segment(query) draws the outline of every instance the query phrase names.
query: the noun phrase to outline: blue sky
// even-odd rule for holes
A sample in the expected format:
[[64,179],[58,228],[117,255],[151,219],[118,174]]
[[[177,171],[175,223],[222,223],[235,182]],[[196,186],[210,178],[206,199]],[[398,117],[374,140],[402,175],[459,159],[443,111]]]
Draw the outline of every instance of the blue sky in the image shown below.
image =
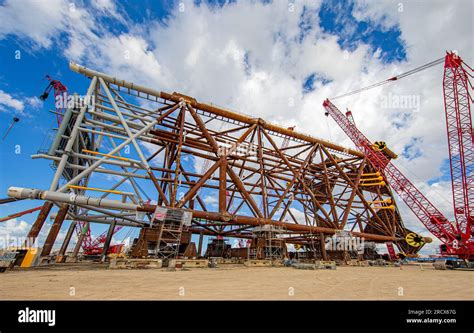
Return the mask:
[[343,49],[354,50],[361,41],[370,45],[373,51],[381,49],[383,61],[389,63],[395,61],[406,60],[406,52],[403,40],[401,38],[401,32],[399,26],[394,26],[387,29],[380,24],[363,21],[358,21],[352,14],[355,3],[341,0],[330,0],[324,2],[319,13],[321,24],[324,31],[338,35],[338,43]]
[[[85,93],[89,80],[68,70],[68,62],[72,55],[89,67],[104,71],[115,70],[114,74],[125,79],[134,74],[133,80],[148,84],[168,84],[167,89],[191,94],[195,97],[238,108],[247,106],[238,97],[245,91],[261,91],[268,100],[272,91],[251,88],[265,80],[295,83],[293,89],[298,106],[320,105],[321,97],[336,95],[336,90],[358,87],[357,74],[369,82],[401,68],[412,68],[423,60],[413,41],[415,33],[401,27],[406,25],[393,7],[368,9],[352,1],[324,1],[321,5],[313,4],[295,8],[300,16],[296,19],[275,18],[275,22],[271,22],[273,7],[287,7],[293,3],[274,4],[268,1],[239,3],[224,1],[207,2],[199,1],[185,3],[187,12],[191,7],[197,14],[195,21],[179,17],[179,2],[143,0],[139,1],[124,1],[117,5],[110,5],[108,1],[76,1],[75,7],[91,15],[91,27],[73,27],[60,17],[65,11],[59,12],[58,16],[42,17],[40,11],[37,17],[26,18],[21,14],[18,19],[32,20],[30,30],[13,29],[0,25],[0,68],[0,90],[4,95],[0,102],[0,133],[2,137],[15,115],[20,118],[4,141],[0,142],[0,197],[6,197],[8,186],[20,186],[47,189],[54,173],[46,159],[31,160],[30,155],[37,153],[50,130],[56,126],[55,116],[48,111],[53,109],[52,98],[41,104],[36,99],[47,85],[46,74],[62,81],[71,92]],[[424,134],[415,135],[408,125],[392,124],[388,120],[385,129],[379,128],[361,111],[354,116],[368,135],[395,135],[404,129],[407,134],[396,143],[401,155],[411,162],[419,160],[421,169],[424,163],[423,145],[443,144],[443,138],[423,138]],[[242,50],[243,58],[231,69],[228,64],[215,74],[209,66],[208,74],[222,76],[224,72],[234,79],[223,82],[213,95],[205,85],[198,84],[193,75],[197,67],[205,67],[215,54],[225,53],[218,43],[228,43],[227,38],[236,42],[230,46]],[[230,22],[234,13],[247,12],[248,22],[244,24],[257,26],[259,20],[264,21],[281,37],[276,40],[254,40],[266,35],[258,30],[254,34],[237,33],[246,30],[244,26],[235,27],[221,22],[224,30],[214,29],[207,31],[210,37],[206,39],[198,34],[224,17]],[[94,49],[95,37],[109,41],[111,46],[131,44],[130,51],[138,44],[139,63],[147,63],[144,69],[116,59],[106,63],[110,56],[105,49]],[[308,113],[303,110],[297,115],[286,112],[272,112],[263,105],[261,115],[283,123],[301,123],[300,128],[312,134],[314,129],[307,127]],[[183,40],[182,44],[216,43],[216,52],[207,54],[203,50],[178,52],[183,45],[173,44],[174,39],[191,35],[194,30],[197,34],[189,41]],[[423,181],[436,179],[446,180],[449,172],[441,155],[435,162],[434,170]],[[41,202],[23,201],[0,206],[2,216],[33,207]],[[199,62],[192,67],[174,66],[170,55],[174,50],[188,62],[196,61],[190,56],[195,54]],[[320,110],[317,116],[318,136],[327,139],[330,134],[318,124],[324,121]],[[338,72],[340,57],[351,56],[346,73]],[[11,1],[0,0],[0,17],[14,7]],[[166,80],[151,74],[146,66],[152,66],[164,77],[170,73],[177,81]],[[341,133],[333,134],[336,140],[351,144]],[[36,217],[35,213],[20,218],[30,224]],[[239,90],[234,95],[232,81],[238,82]],[[34,34],[35,27],[44,32],[40,37]],[[50,18],[53,26],[57,20],[57,28],[47,27]],[[412,149],[421,142],[420,151]],[[285,51],[280,56],[280,43]],[[12,104],[11,99],[23,105]],[[274,26],[283,21],[281,28]],[[290,28],[297,27],[295,34]],[[87,47],[86,51],[78,45]]]

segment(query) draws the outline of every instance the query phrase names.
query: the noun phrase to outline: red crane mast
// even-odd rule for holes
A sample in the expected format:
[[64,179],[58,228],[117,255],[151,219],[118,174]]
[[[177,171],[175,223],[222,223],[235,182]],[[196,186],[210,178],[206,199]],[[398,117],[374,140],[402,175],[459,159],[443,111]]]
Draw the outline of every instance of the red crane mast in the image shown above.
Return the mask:
[[470,104],[472,100],[469,90],[472,86],[469,80],[469,76],[473,77],[468,70],[473,70],[468,66],[464,67],[464,63],[460,57],[454,53],[448,53],[445,58],[443,86],[449,151],[452,188],[454,211],[454,215],[457,223],[458,231],[462,241],[467,241],[471,237],[474,220],[474,142]]
[[[456,255],[462,258],[474,259],[474,241],[472,237],[472,229],[474,222],[474,145],[470,107],[472,100],[469,90],[473,87],[469,80],[472,75],[464,66],[472,72],[472,68],[466,65],[456,53],[448,52],[444,59],[444,76],[443,83],[451,172],[454,212],[456,223],[451,223],[409,179],[397,168],[383,152],[376,148],[356,126],[349,110],[345,115],[327,98],[323,104],[326,110],[326,116],[330,115],[355,144],[357,148],[365,153],[368,159],[379,172],[383,175],[387,182],[431,233],[443,242],[440,253],[448,255]],[[440,63],[440,59],[401,75],[371,86],[338,97],[342,97],[369,89],[401,78]]]

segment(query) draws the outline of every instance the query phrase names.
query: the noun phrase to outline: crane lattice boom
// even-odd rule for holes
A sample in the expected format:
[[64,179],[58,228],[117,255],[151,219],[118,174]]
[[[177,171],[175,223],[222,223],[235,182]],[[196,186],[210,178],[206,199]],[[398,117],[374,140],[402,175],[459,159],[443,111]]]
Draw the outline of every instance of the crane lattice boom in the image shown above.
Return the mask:
[[449,151],[454,211],[454,215],[457,222],[458,232],[463,240],[468,240],[471,235],[471,229],[474,223],[474,150],[472,120],[471,116],[470,103],[472,99],[468,89],[472,88],[469,81],[469,73],[464,67],[461,58],[454,53],[448,53],[445,58],[444,76],[443,85]]
[[383,153],[374,149],[372,144],[358,128],[331,102],[327,99],[323,104],[327,111],[327,115],[331,115],[336,122],[344,131],[354,143],[358,149],[364,152],[368,159],[377,170],[383,174],[387,182],[392,188],[404,201],[430,232],[445,243],[450,243],[455,239],[452,235],[454,230],[452,225],[434,205],[417,189],[415,185],[398,170]]
[[[464,258],[474,258],[474,242],[472,238],[472,228],[474,224],[474,142],[470,104],[472,100],[470,91],[473,87],[469,80],[472,76],[472,68],[466,65],[456,53],[448,52],[444,59],[444,72],[443,87],[450,159],[454,212],[456,224],[451,223],[416,187],[400,170],[393,165],[388,157],[374,146],[356,126],[353,120],[351,112],[344,114],[328,99],[322,103],[326,110],[326,115],[331,115],[336,122],[355,144],[357,148],[365,153],[368,159],[378,171],[382,173],[387,182],[399,195],[429,231],[443,242],[442,253],[447,254],[455,254]],[[422,68],[424,69],[440,63],[439,59]],[[345,96],[350,95],[361,90],[342,95]],[[372,89],[373,85],[362,90]]]

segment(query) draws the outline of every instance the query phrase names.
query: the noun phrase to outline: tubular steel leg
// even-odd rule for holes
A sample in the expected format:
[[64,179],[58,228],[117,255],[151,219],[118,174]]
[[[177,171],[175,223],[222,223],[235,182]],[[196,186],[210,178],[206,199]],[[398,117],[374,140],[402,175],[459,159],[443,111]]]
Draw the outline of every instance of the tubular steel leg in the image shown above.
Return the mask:
[[[87,230],[85,226],[81,231],[81,233],[79,237],[73,252],[72,258],[77,258],[77,256],[80,250],[85,237],[87,233]],[[88,229],[88,225],[87,223],[87,227]]]
[[[63,154],[59,163],[50,188],[51,191],[55,191],[57,188],[64,169],[66,165],[69,154],[72,150],[74,143],[79,132],[79,128],[85,116],[87,109],[87,105],[84,105],[81,109],[77,117],[73,127],[69,138],[65,148],[64,147],[65,154]],[[94,90],[97,81],[97,77],[93,77],[90,85],[86,95],[86,99],[91,97]]]
[[49,256],[61,227],[64,220],[67,214],[69,206],[68,204],[62,204],[57,214],[53,224],[45,242],[41,255],[42,256],[40,257]]
[[114,232],[116,224],[115,220],[114,222],[110,224],[105,242],[103,247],[103,251],[101,257],[101,262],[105,262],[106,256],[107,258],[107,253],[109,249],[110,245]]
[[199,258],[202,254],[203,237],[203,233],[201,231],[199,238],[198,249],[197,253],[198,251],[198,253]]
[[41,230],[43,225],[53,206],[53,203],[48,201],[44,203],[36,220],[33,224],[28,234],[27,235],[27,239],[25,242],[25,246],[33,246],[33,244],[38,236],[38,235]]
[[320,233],[320,237],[321,249],[322,256],[324,261],[328,260],[325,244],[325,238],[324,233]]
[[55,261],[61,263],[65,261],[65,257],[64,256],[66,252],[67,248],[69,244],[73,233],[77,223],[76,221],[72,221],[70,225],[67,233],[60,250],[58,255],[58,259]]

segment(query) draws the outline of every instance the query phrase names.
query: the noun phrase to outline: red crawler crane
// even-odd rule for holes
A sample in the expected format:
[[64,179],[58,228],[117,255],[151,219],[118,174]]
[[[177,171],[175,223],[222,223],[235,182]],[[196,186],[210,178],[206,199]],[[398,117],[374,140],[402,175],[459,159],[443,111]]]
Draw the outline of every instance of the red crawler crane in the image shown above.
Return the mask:
[[[387,182],[400,196],[408,206],[431,233],[442,241],[441,250],[442,255],[456,255],[461,258],[468,259],[474,259],[474,239],[472,239],[472,228],[474,220],[474,147],[470,106],[472,99],[468,89],[473,89],[468,77],[472,75],[465,69],[464,65],[473,71],[453,52],[447,54],[444,60],[444,78],[443,83],[451,170],[454,205],[454,211],[456,218],[456,223],[451,223],[390,161],[389,157],[371,143],[355,125],[349,111],[346,116],[327,98],[323,104],[326,110],[326,115],[331,115],[336,122],[355,144],[357,148],[364,152],[373,165],[384,177]],[[406,76],[406,73],[382,82],[393,81]],[[441,62],[437,60],[420,68],[424,69]],[[381,84],[376,85],[358,90],[356,93]],[[409,71],[410,75],[420,70]],[[349,93],[342,96],[353,94]]]
[[[107,232],[103,232],[102,234],[97,237],[92,241],[90,236],[90,232],[86,237],[83,244],[84,255],[100,255],[103,253],[103,249],[107,236]],[[109,246],[108,253],[120,253],[124,245],[125,244],[117,244]],[[118,225],[114,230],[113,234],[115,234],[124,227]]]
[[[46,75],[46,78],[49,82],[48,86],[45,89],[43,93],[39,98],[44,101],[48,98],[49,94],[53,89],[54,93],[54,98],[56,109],[56,114],[58,125],[61,123],[63,115],[65,111],[65,106],[67,102],[67,98],[65,98],[67,93],[67,87],[58,80],[54,80],[48,75]],[[58,104],[58,98],[60,95],[62,99],[62,102]]]

